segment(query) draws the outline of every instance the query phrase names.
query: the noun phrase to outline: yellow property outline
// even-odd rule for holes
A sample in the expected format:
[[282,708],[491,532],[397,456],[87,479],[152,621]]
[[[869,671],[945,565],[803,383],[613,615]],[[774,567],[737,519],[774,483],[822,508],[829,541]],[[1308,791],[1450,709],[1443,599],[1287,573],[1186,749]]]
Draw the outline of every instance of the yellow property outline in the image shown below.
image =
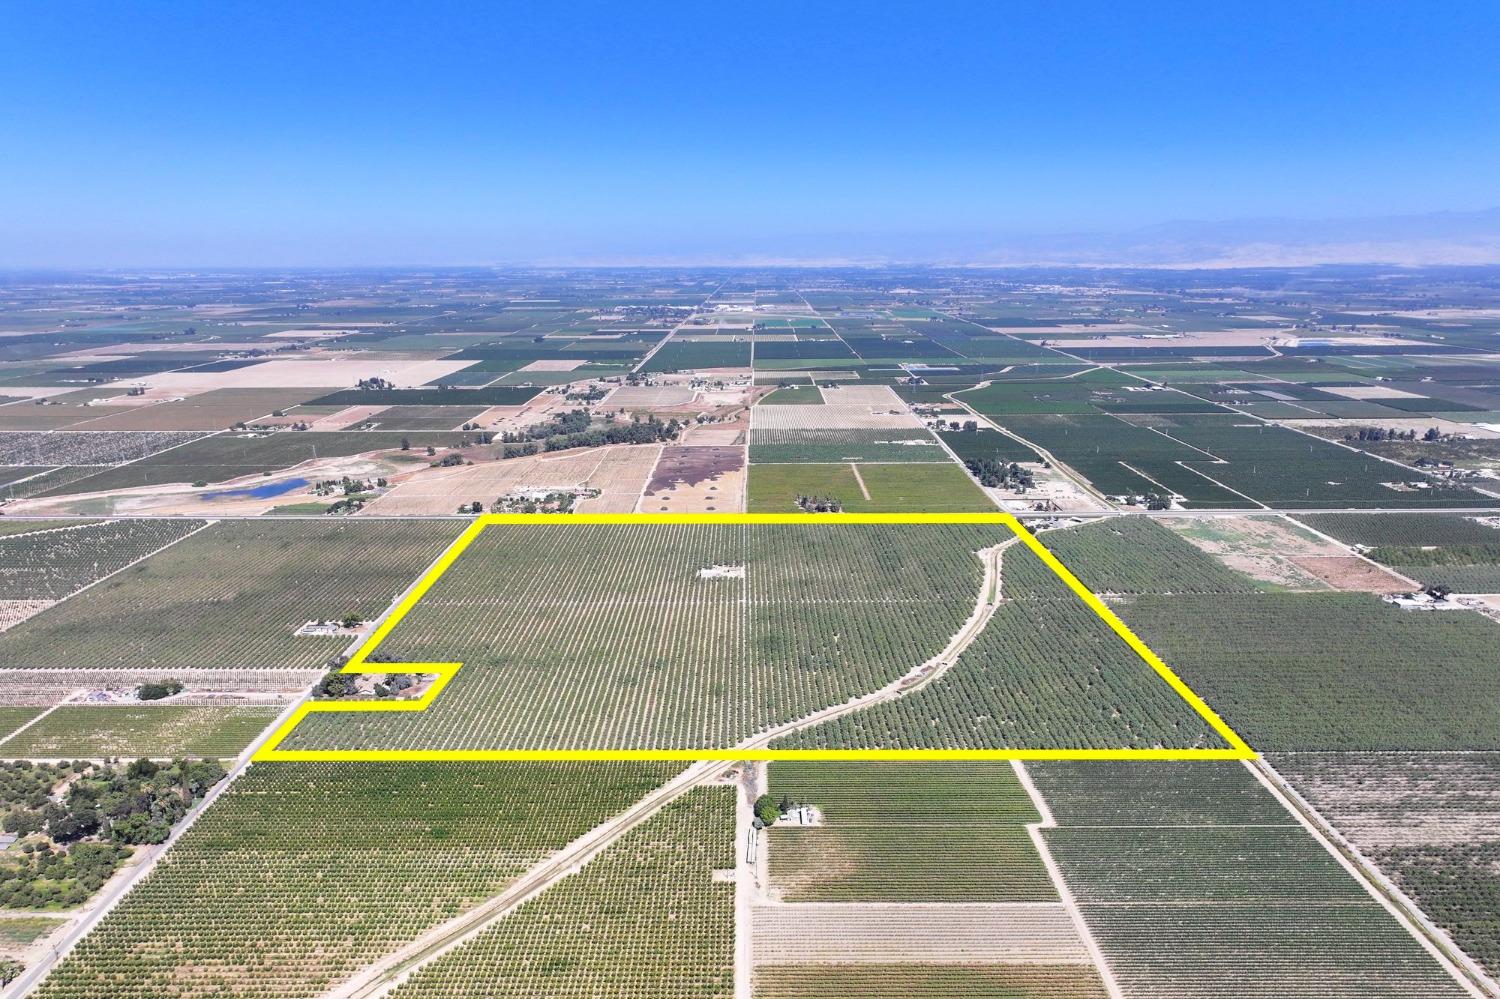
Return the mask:
[[[436,678],[419,698],[408,700],[309,701],[300,705],[251,758],[257,761],[491,761],[652,760],[659,761],[738,760],[1169,760],[1252,759],[1258,755],[1095,594],[1089,590],[1033,535],[1009,512],[934,514],[908,513],[835,514],[492,514],[477,516],[361,645],[340,671],[345,673],[404,672],[435,674]],[[377,712],[421,712],[431,705],[462,667],[459,662],[366,663],[369,656],[472,542],[488,525],[551,524],[792,524],[811,526],[823,524],[1004,524],[1215,730],[1229,748],[1149,749],[887,749],[789,750],[739,748],[672,750],[284,750],[278,748],[303,718],[314,713]]]

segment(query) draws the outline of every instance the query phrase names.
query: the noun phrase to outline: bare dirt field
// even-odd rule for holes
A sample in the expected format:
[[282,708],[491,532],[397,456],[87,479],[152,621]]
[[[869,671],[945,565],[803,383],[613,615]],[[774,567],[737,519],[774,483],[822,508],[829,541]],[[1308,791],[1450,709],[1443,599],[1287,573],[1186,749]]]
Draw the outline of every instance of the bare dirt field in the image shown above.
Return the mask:
[[1064,348],[1073,347],[1122,347],[1149,348],[1153,346],[1172,348],[1205,346],[1257,348],[1283,335],[1274,330],[1259,328],[1176,334],[1165,334],[1161,331],[1141,328],[1136,332],[1117,333],[1112,326],[1107,333],[1098,327],[1093,327],[1094,335],[1074,335],[1048,339],[1048,343]]
[[517,370],[522,371],[547,372],[570,372],[587,363],[586,361],[579,359],[572,360],[564,359],[542,359],[527,363]]
[[1350,399],[1359,400],[1374,400],[1392,398],[1424,398],[1418,394],[1381,385],[1363,385],[1359,386],[1325,386],[1321,390]]
[[752,412],[752,425],[756,430],[796,429],[922,429],[923,423],[903,406],[897,411],[861,405],[829,405],[756,406]]
[[577,511],[583,513],[630,513],[635,511],[648,480],[660,456],[661,448],[654,445],[609,448],[587,481],[588,488],[602,490],[599,496],[580,500],[574,505]]
[[631,512],[662,449],[656,445],[617,446],[578,450],[444,468],[421,468],[400,479],[391,491],[367,505],[363,512],[378,515],[454,514],[460,505],[479,501],[487,507],[502,495],[526,491],[603,490],[602,494],[578,508],[594,512]]
[[1003,509],[1017,513],[1034,511],[1038,509],[1087,510],[1110,511],[1112,507],[1086,490],[1056,467],[1045,467],[1039,462],[1018,463],[1033,474],[1033,487],[1020,495],[1005,489],[985,489],[986,493],[998,501]]
[[1296,560],[1303,557],[1318,559],[1349,556],[1345,549],[1279,517],[1221,516],[1205,515],[1193,518],[1173,518],[1162,521],[1203,551],[1217,558],[1229,567],[1275,587],[1299,590],[1322,590],[1331,585],[1320,576],[1302,567]]
[[1064,905],[1041,903],[949,904],[805,903],[790,905],[756,905],[753,909],[753,952],[755,965],[818,963],[869,963],[978,964],[992,962],[1091,963],[1088,953]]
[[1294,556],[1289,560],[1300,568],[1336,589],[1380,594],[1410,592],[1413,588],[1412,584],[1372,563],[1353,555],[1333,556]]
[[332,386],[336,389],[353,387],[360,379],[382,378],[400,387],[414,387],[463,369],[479,362],[436,360],[430,355],[414,356],[391,352],[385,353],[366,352],[329,355],[312,353],[296,358],[278,358],[250,366],[227,371],[205,372],[184,371],[158,373],[105,386],[119,393],[136,384],[182,392],[235,388],[292,388]]
[[324,388],[234,388],[203,392],[178,401],[171,401],[112,413],[76,424],[73,429],[104,430],[223,430],[237,422],[254,420],[278,410],[284,410],[335,389]]
[[265,334],[265,339],[334,339],[350,335],[355,331],[351,329],[292,329]]
[[740,414],[735,420],[722,423],[693,424],[681,435],[680,443],[694,445],[719,445],[723,446],[742,445],[746,443],[750,424],[748,412]]
[[319,418],[309,424],[309,429],[315,431],[336,431],[360,424],[372,418],[375,414],[387,407],[379,406],[348,406],[333,414]]
[[[5,691],[5,704],[42,707],[54,705],[69,697],[77,704],[103,704],[135,701],[134,689],[142,683],[162,680],[159,670],[61,669],[13,669],[0,667],[0,688]],[[193,668],[172,670],[173,677],[185,684],[185,691],[161,703],[174,704],[253,703],[284,703],[301,698],[310,683],[322,674],[323,670],[246,670]]]
[[889,410],[906,410],[906,405],[890,386],[882,385],[838,385],[822,389],[825,404],[837,406],[865,406]]
[[[1414,430],[1420,435],[1430,428],[1435,427],[1442,433],[1460,435],[1476,439],[1500,439],[1500,432],[1471,424],[1433,417],[1417,418],[1382,418],[1376,421],[1381,428],[1391,428],[1402,431]],[[1353,430],[1371,426],[1372,420],[1316,418],[1305,420],[1290,421],[1297,427],[1346,427]]]
[[607,408],[646,409],[670,406],[684,406],[693,403],[697,395],[693,389],[685,386],[621,386],[608,395],[601,404]]
[[166,388],[149,388],[140,394],[134,396],[123,393],[107,394],[89,401],[86,405],[91,406],[122,407],[126,408],[147,406],[170,401],[183,399],[203,393],[196,391],[183,391]]
[[738,512],[744,508],[746,450],[742,447],[720,446],[669,446],[664,448],[639,503],[639,512],[660,513]]

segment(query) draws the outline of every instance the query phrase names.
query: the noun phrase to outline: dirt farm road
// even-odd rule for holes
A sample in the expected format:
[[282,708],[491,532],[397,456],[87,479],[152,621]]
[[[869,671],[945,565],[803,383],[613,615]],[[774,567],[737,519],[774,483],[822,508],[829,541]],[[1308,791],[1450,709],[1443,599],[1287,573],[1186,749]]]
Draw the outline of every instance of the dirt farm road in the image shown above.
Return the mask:
[[[483,932],[493,923],[587,863],[687,791],[717,779],[738,764],[733,760],[700,760],[620,814],[599,825],[527,871],[508,888],[472,910],[434,928],[324,994],[323,999],[376,999],[389,993],[416,970]],[[984,569],[974,610],[941,652],[880,689],[755,735],[736,745],[737,750],[764,748],[776,739],[881,702],[897,699],[933,683],[956,662],[960,654],[976,639],[1000,603],[1000,564],[1003,550],[1020,539],[1013,538],[977,553]]]

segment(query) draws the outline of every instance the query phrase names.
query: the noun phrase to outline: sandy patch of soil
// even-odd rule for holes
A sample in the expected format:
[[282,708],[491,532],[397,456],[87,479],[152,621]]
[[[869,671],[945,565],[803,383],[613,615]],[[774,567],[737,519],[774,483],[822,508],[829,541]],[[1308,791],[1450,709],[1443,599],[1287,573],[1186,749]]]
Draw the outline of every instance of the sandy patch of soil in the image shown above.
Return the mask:
[[528,363],[517,370],[521,371],[552,372],[567,372],[572,371],[588,362],[581,359],[541,359]]
[[1293,562],[1291,556],[1322,558],[1348,556],[1346,550],[1278,517],[1222,516],[1205,515],[1197,518],[1172,518],[1161,521],[1201,550],[1213,556],[1230,568],[1273,586],[1297,590],[1324,590],[1331,584]]
[[[1130,333],[1163,332],[1155,328],[1133,323],[1081,323],[1063,324],[1047,327],[991,325],[984,327],[993,331],[1023,335],[1026,339],[1034,339],[1045,336],[1050,338],[1067,334],[1093,334],[1098,337],[1113,336]],[[900,327],[884,327],[877,325],[875,329],[887,329]],[[1097,340],[1090,340],[1091,345],[1097,345]]]
[[351,329],[293,329],[267,334],[264,339],[333,339],[350,335],[355,331]]
[[744,498],[746,453],[743,447],[717,446],[665,446],[639,502],[639,512],[660,513],[738,512],[744,508]]
[[442,468],[422,467],[400,477],[391,490],[366,506],[363,512],[378,515],[453,514],[460,505],[480,501],[487,509],[498,497],[514,492],[600,489],[601,495],[577,504],[580,512],[631,512],[661,449],[656,445],[619,446],[577,450]]
[[1205,515],[1191,518],[1171,518],[1163,521],[1207,553],[1215,555],[1238,554],[1274,555],[1278,557],[1301,556],[1346,556],[1347,550],[1279,517],[1225,516]]
[[18,397],[26,399],[48,398],[71,393],[79,390],[79,386],[75,385],[53,386],[39,386],[31,387],[6,385],[0,394],[9,397]]
[[388,408],[384,406],[350,406],[336,413],[325,416],[308,424],[311,431],[336,431],[360,424],[370,419],[376,414]]
[[921,429],[923,425],[920,419],[903,407],[896,411],[866,406],[834,405],[806,405],[772,406],[756,406],[751,413],[752,424],[755,429]]
[[600,404],[607,408],[619,408],[636,409],[688,405],[695,400],[697,393],[691,388],[683,386],[621,386],[613,391]]
[[684,444],[697,445],[716,445],[725,446],[742,445],[746,443],[749,426],[748,414],[744,414],[732,421],[723,423],[693,424],[681,435],[680,442]]
[[905,404],[889,385],[839,385],[821,390],[826,404],[838,406],[865,406],[893,410],[905,410]]
[[1415,418],[1382,418],[1374,420],[1317,418],[1291,421],[1297,428],[1320,427],[1340,427],[1354,429],[1376,425],[1382,428],[1392,428],[1403,431],[1414,430],[1420,435],[1435,425],[1442,433],[1460,435],[1475,439],[1500,439],[1500,431],[1492,430],[1480,425],[1459,422],[1454,420],[1429,417]]
[[1343,387],[1325,386],[1319,390],[1354,400],[1374,400],[1392,398],[1425,398],[1418,394],[1381,385],[1344,386]]
[[106,388],[119,392],[134,384],[145,384],[152,388],[171,390],[178,393],[226,388],[277,388],[341,386],[353,387],[361,379],[382,378],[400,387],[416,387],[478,363],[474,361],[451,361],[368,352],[330,356],[313,354],[296,358],[280,358],[233,370],[216,372],[166,372],[114,383]]
[[125,407],[137,407],[183,399],[204,393],[200,391],[187,391],[152,387],[137,395],[120,394],[107,394],[89,400],[85,405],[92,406]]
[[1290,559],[1292,563],[1336,589],[1383,594],[1409,592],[1413,589],[1412,584],[1373,564],[1356,556],[1343,555],[1339,556],[1297,556]]
[[[1167,348],[1201,346],[1258,348],[1282,335],[1276,331],[1267,329],[1238,329],[1221,331],[1176,334],[1142,327],[1135,332],[1118,332],[1116,327],[1092,327],[1091,332],[1095,335],[1048,337],[1048,343],[1061,347],[1122,347],[1149,348],[1156,346]],[[1033,328],[1029,333],[1039,333],[1045,331]]]
[[1090,510],[1108,511],[1113,508],[1084,489],[1079,484],[1055,467],[1047,468],[1040,463],[1019,463],[1033,473],[1033,487],[1021,496],[1009,490],[995,488],[985,489],[986,493],[999,502],[1003,509],[1016,513],[1058,509],[1071,511]]

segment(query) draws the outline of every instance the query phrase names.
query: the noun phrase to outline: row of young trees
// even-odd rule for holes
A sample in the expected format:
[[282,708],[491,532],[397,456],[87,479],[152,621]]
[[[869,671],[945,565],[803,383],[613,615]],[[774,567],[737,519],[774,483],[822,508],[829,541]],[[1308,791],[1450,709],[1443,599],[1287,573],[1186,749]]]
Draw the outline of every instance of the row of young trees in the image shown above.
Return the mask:
[[664,422],[654,416],[644,419],[636,418],[629,422],[619,422],[608,416],[604,424],[595,426],[588,410],[578,409],[560,415],[552,420],[515,432],[501,434],[502,457],[511,458],[581,447],[595,447],[616,444],[650,444],[677,439],[683,425],[675,418]]

